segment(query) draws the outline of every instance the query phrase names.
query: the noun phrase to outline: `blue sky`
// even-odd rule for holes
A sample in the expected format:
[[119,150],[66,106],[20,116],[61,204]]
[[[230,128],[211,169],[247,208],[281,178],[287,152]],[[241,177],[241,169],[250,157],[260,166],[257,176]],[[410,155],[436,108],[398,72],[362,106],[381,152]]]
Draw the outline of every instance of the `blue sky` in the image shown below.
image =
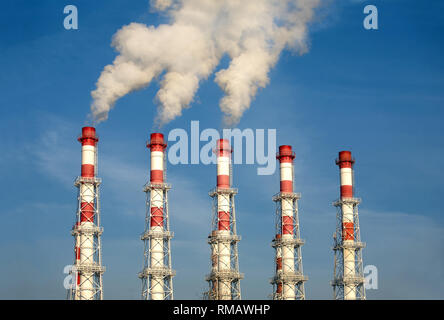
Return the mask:
[[[331,239],[335,226],[335,209],[330,204],[338,195],[338,169],[334,163],[338,151],[350,149],[356,159],[355,174],[357,196],[364,200],[360,208],[361,236],[368,246],[363,250],[364,265],[376,265],[379,272],[379,290],[367,290],[368,299],[444,299],[444,211],[442,199],[444,174],[441,166],[444,153],[444,130],[441,122],[444,114],[443,3],[438,1],[389,0],[385,1],[328,1],[310,32],[310,51],[302,57],[286,51],[270,74],[270,84],[260,91],[237,128],[277,128],[277,144],[291,144],[295,151],[295,190],[302,193],[300,204],[301,233],[307,244],[302,248],[304,271],[310,278],[306,285],[307,299],[330,299],[333,258]],[[156,26],[166,18],[149,12],[147,0],[135,1],[11,1],[4,4],[0,13],[0,121],[1,215],[3,228],[0,238],[0,247],[3,257],[0,267],[0,299],[65,299],[63,267],[73,260],[73,241],[70,230],[75,217],[77,193],[72,181],[80,172],[80,145],[76,140],[89,112],[90,94],[103,67],[112,62],[116,54],[110,46],[111,37],[120,27],[134,21]],[[102,188],[103,260],[107,268],[104,278],[104,291],[106,299],[139,299],[141,287],[137,274],[141,270],[143,245],[139,238],[144,226],[144,195],[141,190],[148,177],[148,151],[145,146],[156,114],[154,99],[158,84],[154,84],[119,100],[108,121],[96,127],[100,136],[99,175],[104,179]],[[211,203],[207,193],[215,184],[215,166],[193,165],[169,165],[168,180],[174,185],[170,195],[171,230],[176,232],[172,244],[175,295],[176,299],[198,299],[207,286],[203,276],[209,271],[209,249],[206,238],[210,230]],[[244,299],[266,299],[272,290],[268,280],[273,274],[273,251],[270,244],[274,231],[274,204],[270,198],[279,189],[278,174],[258,177],[255,165],[235,165],[234,184],[239,190],[237,201],[238,232],[243,236],[239,248],[240,271],[246,273],[241,285]],[[201,128],[220,128],[222,116],[218,106],[222,93],[211,77],[200,88],[190,109],[161,129],[165,134],[175,128],[189,129],[191,120],[199,120]],[[369,31],[362,27],[363,9],[366,4],[375,4],[379,10],[379,31]],[[63,28],[63,6],[74,3],[79,9],[79,30],[69,32]]]

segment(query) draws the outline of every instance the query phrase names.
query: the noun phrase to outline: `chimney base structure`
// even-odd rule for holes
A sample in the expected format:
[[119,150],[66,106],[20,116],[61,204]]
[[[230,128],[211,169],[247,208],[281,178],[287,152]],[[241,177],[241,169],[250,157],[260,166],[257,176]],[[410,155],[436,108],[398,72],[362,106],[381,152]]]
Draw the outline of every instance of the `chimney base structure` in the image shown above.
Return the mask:
[[238,254],[237,244],[242,238],[237,235],[236,226],[236,217],[234,196],[237,194],[237,189],[231,187],[232,174],[231,159],[232,150],[228,140],[222,139],[217,141],[217,145],[215,150],[217,162],[217,187],[208,193],[213,199],[212,231],[208,238],[208,242],[211,247],[211,272],[206,278],[209,284],[209,290],[204,293],[204,298],[210,300],[241,300],[240,280],[243,278],[243,274],[239,273]]
[[164,182],[166,175],[166,160],[165,151],[167,146],[164,140],[163,134],[157,133],[153,133],[147,146],[151,151],[151,162],[150,181],[145,185],[144,190],[146,194],[146,209],[145,230],[140,239],[144,242],[144,266],[142,272],[139,273],[139,278],[142,279],[142,300],[173,300],[173,284],[172,279],[175,275],[175,271],[171,267],[171,261],[170,240],[173,236],[169,226],[168,197],[168,192],[172,187]]
[[358,211],[358,206],[361,200],[354,197],[354,185],[353,166],[355,162],[350,151],[341,151],[336,162],[340,169],[340,198],[332,204],[337,208],[337,218],[336,231],[333,237],[334,265],[334,278],[332,282],[333,290],[333,298],[337,300],[365,300],[365,294],[362,255],[362,250],[365,246],[365,243],[361,242]]
[[298,214],[298,202],[301,194],[293,192],[293,180],[294,175],[293,162],[295,155],[290,145],[279,146],[279,151],[276,156],[280,163],[280,192],[273,197],[273,200],[276,204],[276,235],[272,243],[272,247],[275,248],[276,256],[276,265],[275,276],[270,280],[273,287],[273,292],[272,296],[274,300],[305,300],[305,295],[304,282],[309,279],[303,275],[303,270],[301,248],[305,241],[300,238],[300,232]]
[[68,292],[68,299],[75,300],[103,300],[103,292],[102,275],[106,269],[102,266],[101,241],[101,237],[103,229],[100,225],[100,202],[99,187],[101,183],[101,179],[96,177],[97,173],[97,144],[98,140],[95,128],[91,127],[83,127],[81,136],[78,140],[82,145],[82,158],[81,175],[75,181],[75,185],[78,189],[78,203],[75,224],[71,232],[75,239],[75,252],[74,265],[72,270],[73,282],[71,287]]

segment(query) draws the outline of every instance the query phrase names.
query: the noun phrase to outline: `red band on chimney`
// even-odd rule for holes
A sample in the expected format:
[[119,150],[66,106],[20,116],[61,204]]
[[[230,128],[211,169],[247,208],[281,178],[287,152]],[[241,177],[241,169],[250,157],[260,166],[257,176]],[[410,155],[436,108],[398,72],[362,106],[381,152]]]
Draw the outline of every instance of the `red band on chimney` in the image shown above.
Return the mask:
[[228,175],[218,175],[217,178],[217,187],[220,188],[229,188],[230,186],[230,180]]
[[164,140],[164,135],[161,133],[152,133],[150,137],[150,140],[147,146],[151,151],[163,151],[166,149],[167,145]]
[[81,167],[81,176],[87,178],[93,178],[95,175],[95,166],[90,164],[83,164]]
[[341,151],[340,153],[339,151],[339,156],[337,160],[336,159],[336,164],[341,168],[352,168],[352,167],[355,162],[356,161],[352,158],[351,151]]
[[282,219],[282,229],[283,234],[293,234],[294,225],[293,222],[293,217],[289,216],[283,216]]
[[150,181],[153,183],[162,183],[163,181],[163,171],[161,170],[151,170],[150,175]]
[[344,222],[343,224],[342,235],[342,239],[345,240],[354,240],[354,223],[352,222]]
[[94,222],[94,205],[93,203],[83,202],[81,204],[81,222]]
[[96,131],[94,127],[83,127],[82,130],[82,136],[78,138],[78,141],[82,143],[82,145],[90,145],[95,146],[99,139],[98,138],[96,135]]
[[230,157],[231,153],[232,153],[232,149],[230,146],[229,140],[225,139],[218,139],[216,143],[216,147],[215,151],[217,156],[226,157]]
[[292,193],[293,191],[293,182],[288,180],[284,180],[280,181],[280,190],[281,192]]
[[153,227],[163,227],[164,223],[163,208],[151,207],[151,222],[150,226]]
[[292,162],[295,158],[295,154],[292,150],[292,147],[289,145],[283,145],[279,147],[279,152],[276,157],[281,163],[284,162]]
[[218,230],[230,230],[230,213],[228,212],[227,212],[222,211],[218,212]]
[[341,197],[350,198],[354,197],[353,196],[353,186],[349,185],[344,185],[340,187]]

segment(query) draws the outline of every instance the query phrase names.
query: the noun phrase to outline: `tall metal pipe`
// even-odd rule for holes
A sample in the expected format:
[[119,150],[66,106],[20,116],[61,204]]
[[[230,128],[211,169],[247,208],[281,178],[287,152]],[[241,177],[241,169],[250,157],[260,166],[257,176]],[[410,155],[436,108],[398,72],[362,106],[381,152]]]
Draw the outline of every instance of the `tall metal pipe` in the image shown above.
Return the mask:
[[82,146],[81,176],[76,179],[75,185],[79,188],[77,218],[72,233],[75,238],[75,253],[74,266],[76,277],[75,285],[70,294],[71,299],[86,300],[103,299],[102,275],[105,269],[101,264],[101,242],[100,237],[103,231],[100,225],[99,187],[101,180],[96,177],[97,171],[97,147],[98,139],[96,135],[96,131],[94,127],[82,127],[82,134],[78,140]]
[[336,161],[340,171],[340,199],[333,204],[338,208],[337,221],[337,229],[334,238],[335,265],[333,286],[335,299],[353,300],[360,299],[365,299],[365,294],[363,273],[362,266],[362,255],[361,251],[366,245],[360,241],[360,237],[358,213],[358,206],[360,199],[354,197],[354,189],[353,166],[355,162],[350,151],[341,151]]
[[272,244],[276,251],[276,272],[272,282],[275,287],[274,299],[279,300],[300,300],[305,299],[305,295],[304,282],[308,280],[303,274],[301,247],[304,242],[300,237],[297,202],[301,195],[293,192],[294,176],[294,172],[293,163],[295,156],[291,146],[287,145],[279,146],[279,151],[277,155],[280,165],[280,192],[272,198],[277,203],[276,218],[276,236]]
[[[351,152],[347,151],[343,151],[339,153],[339,157],[337,164],[340,169],[340,196],[342,200],[349,198],[353,198],[353,177],[352,168],[354,161],[351,156]],[[344,202],[341,207],[342,211],[342,228],[343,232],[342,237],[344,244],[349,244],[354,242],[354,226],[353,207]],[[343,248],[344,270],[344,277],[355,277],[355,253],[353,248]],[[354,285],[348,285],[344,287],[344,300],[356,300],[356,291]]]
[[212,267],[210,275],[207,276],[210,288],[206,295],[209,300],[237,300],[241,298],[240,286],[239,281],[244,276],[239,273],[238,265],[237,242],[241,240],[236,231],[236,220],[234,200],[234,196],[238,190],[231,188],[231,156],[232,150],[228,140],[224,139],[218,139],[215,151],[217,168],[217,188],[210,192],[210,196],[214,199],[214,209],[212,230],[208,241],[211,246],[211,255]]
[[147,207],[145,231],[141,238],[144,242],[145,247],[144,252],[144,270],[138,275],[142,280],[142,299],[161,300],[173,299],[173,294],[172,277],[176,274],[171,268],[171,263],[170,240],[173,236],[169,229],[168,200],[167,193],[171,189],[170,185],[164,182],[165,174],[165,152],[167,145],[164,140],[163,134],[159,133],[152,133],[148,144],[147,145],[151,152],[150,182],[146,185],[144,190],[147,194]]

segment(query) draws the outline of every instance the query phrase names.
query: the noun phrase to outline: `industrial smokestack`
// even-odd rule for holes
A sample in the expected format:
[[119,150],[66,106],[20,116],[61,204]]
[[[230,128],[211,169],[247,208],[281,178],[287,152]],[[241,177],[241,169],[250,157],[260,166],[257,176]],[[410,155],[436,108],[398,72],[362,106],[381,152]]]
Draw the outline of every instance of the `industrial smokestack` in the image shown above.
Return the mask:
[[155,79],[160,78],[160,88],[156,96],[158,104],[158,123],[162,125],[181,115],[183,110],[188,107],[193,100],[201,81],[207,79],[215,70],[224,56],[228,56],[231,60],[228,68],[220,70],[215,74],[215,80],[225,95],[220,102],[220,107],[225,116],[225,124],[234,125],[239,121],[243,113],[248,109],[258,90],[267,86],[269,82],[268,74],[277,62],[282,51],[287,48],[300,54],[307,52],[308,25],[312,20],[320,0],[283,0],[275,1],[265,0],[243,1],[220,0],[216,1],[200,0],[151,0],[152,7],[158,10],[164,10],[171,23],[155,27],[137,23],[132,23],[121,28],[113,37],[112,45],[119,53],[112,64],[105,67],[96,84],[96,88],[92,93],[91,115],[98,122],[106,120],[110,111],[118,99],[133,91],[146,87]]
[[294,175],[293,162],[295,156],[291,146],[287,145],[279,146],[279,151],[277,155],[280,165],[280,192],[273,197],[273,201],[277,203],[276,218],[276,236],[271,245],[276,249],[276,270],[275,275],[271,281],[274,287],[273,300],[305,300],[305,295],[304,282],[308,280],[303,274],[301,247],[304,243],[300,238],[300,232],[298,214],[298,206],[297,202],[300,198],[300,193],[293,193],[293,179]]
[[340,199],[332,204],[338,208],[337,213],[337,223],[336,232],[334,236],[334,255],[335,259],[334,272],[334,279],[332,283],[334,290],[334,298],[338,300],[342,299],[347,300],[365,299],[365,294],[362,259],[362,249],[366,245],[360,241],[360,234],[358,212],[358,206],[360,199],[354,197],[354,187],[353,166],[355,162],[350,151],[341,151],[336,162],[340,170]]
[[217,165],[217,187],[209,193],[213,199],[214,207],[212,229],[208,242],[211,246],[211,261],[212,267],[211,272],[206,279],[209,283],[209,291],[204,294],[210,300],[241,300],[241,295],[239,280],[243,278],[243,275],[239,273],[238,256],[237,244],[240,240],[240,236],[237,235],[234,196],[237,192],[237,189],[231,188],[232,175],[231,164],[231,156],[232,150],[228,140],[224,139],[218,139],[215,150]]
[[149,300],[173,300],[173,286],[172,279],[175,273],[171,268],[171,261],[170,240],[173,236],[169,229],[168,196],[168,192],[172,187],[164,182],[166,170],[165,152],[167,145],[164,140],[163,134],[159,133],[152,133],[151,138],[147,145],[151,152],[151,160],[150,181],[145,185],[144,192],[146,192],[146,220],[145,231],[141,237],[144,242],[144,267],[139,276],[142,280],[142,299]]
[[76,179],[75,186],[78,187],[78,207],[76,217],[76,222],[73,228],[72,233],[75,239],[75,247],[74,270],[76,279],[69,293],[69,298],[75,300],[99,300],[103,299],[102,275],[105,269],[101,264],[101,242],[100,237],[103,231],[100,225],[99,186],[102,180],[97,177],[97,144],[98,140],[95,128],[91,127],[83,127],[81,136],[78,140],[82,145],[82,155],[81,176]]

